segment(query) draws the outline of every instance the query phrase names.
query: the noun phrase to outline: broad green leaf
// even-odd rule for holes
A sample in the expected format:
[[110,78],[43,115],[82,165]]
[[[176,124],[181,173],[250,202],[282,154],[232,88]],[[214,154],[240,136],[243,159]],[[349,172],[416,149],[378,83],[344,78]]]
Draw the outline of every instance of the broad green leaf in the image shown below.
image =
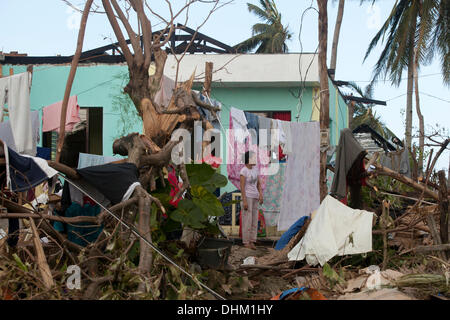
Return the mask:
[[205,163],[201,163],[203,164],[190,164],[186,165],[186,168],[189,179],[191,185],[201,185],[207,182],[215,174],[215,170],[209,165]]
[[193,201],[203,212],[207,216],[221,216],[224,214],[224,210],[220,201],[216,197],[215,195],[210,192],[205,188],[201,186],[191,186],[191,193],[193,197]]
[[216,172],[208,181],[203,184],[203,185],[208,191],[213,192],[218,188],[220,188],[225,187],[228,183],[228,182],[227,178],[223,175],[219,173]]

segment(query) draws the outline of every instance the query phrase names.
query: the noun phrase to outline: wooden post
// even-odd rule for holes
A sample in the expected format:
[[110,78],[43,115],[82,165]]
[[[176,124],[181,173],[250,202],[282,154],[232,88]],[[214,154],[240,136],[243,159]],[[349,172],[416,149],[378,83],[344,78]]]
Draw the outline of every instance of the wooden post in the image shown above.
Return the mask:
[[206,94],[209,98],[211,94],[212,73],[213,69],[213,63],[211,62],[206,62],[205,65],[205,79],[203,91],[203,94]]
[[318,30],[319,42],[319,52],[318,56],[319,62],[320,86],[320,125],[321,135],[326,136],[326,143],[321,143],[320,166],[320,200],[322,201],[328,193],[326,181],[326,171],[327,151],[329,144],[329,95],[328,76],[326,60],[327,54],[327,34],[328,30],[327,11],[327,0],[317,0],[319,11],[319,26]]
[[383,233],[383,257],[382,270],[385,270],[388,262],[387,250],[388,244],[387,246],[388,241],[387,236],[388,223],[389,215],[389,202],[385,200],[383,200],[382,207],[382,221],[381,225]]
[[[448,226],[449,227],[448,221],[449,215],[448,207],[449,208],[448,192],[447,187],[447,183],[444,170],[440,170],[438,173],[439,183],[439,200],[440,222],[440,235],[442,244],[449,244]],[[450,259],[450,250],[444,253]]]
[[[436,222],[435,221],[432,212],[431,214],[427,214],[427,218],[426,216],[428,226],[431,232],[432,237],[435,245],[441,245],[442,243],[440,235],[437,230]],[[439,257],[444,260],[445,260],[445,256],[443,252],[438,252]]]
[[10,76],[14,75],[14,69],[12,68],[9,69],[9,74]]
[[3,76],[3,65],[0,64],[0,78],[4,77]]

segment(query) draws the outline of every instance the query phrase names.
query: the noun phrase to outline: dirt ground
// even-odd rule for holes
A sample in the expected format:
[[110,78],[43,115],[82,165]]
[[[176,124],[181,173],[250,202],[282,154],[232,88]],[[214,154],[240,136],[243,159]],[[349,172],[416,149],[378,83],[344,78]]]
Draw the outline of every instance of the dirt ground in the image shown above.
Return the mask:
[[[338,293],[327,286],[327,284],[318,272],[305,273],[301,273],[295,276],[291,276],[285,279],[281,276],[288,273],[285,269],[283,273],[272,270],[244,269],[240,268],[246,258],[251,257],[255,257],[255,265],[266,265],[282,258],[278,251],[269,246],[257,246],[256,250],[246,248],[241,245],[233,245],[228,261],[236,270],[223,273],[221,290],[226,299],[255,299],[268,300],[286,290],[302,286],[315,287],[329,300],[406,300],[429,299],[429,296],[423,294],[422,290],[411,288],[402,288],[388,287],[377,290],[367,290],[363,285],[359,288],[348,291],[348,287],[352,281],[356,281],[363,276],[349,272],[347,282],[343,288],[345,292]],[[401,274],[396,271],[388,271],[391,272]],[[311,283],[316,284],[316,286],[312,286]],[[310,281],[315,278],[314,282]],[[289,268],[293,268],[292,264]]]

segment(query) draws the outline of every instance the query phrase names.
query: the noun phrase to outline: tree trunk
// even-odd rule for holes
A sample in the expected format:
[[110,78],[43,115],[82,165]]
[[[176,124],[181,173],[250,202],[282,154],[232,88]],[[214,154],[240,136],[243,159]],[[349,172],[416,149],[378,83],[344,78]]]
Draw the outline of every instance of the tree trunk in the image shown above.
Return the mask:
[[82,51],[83,45],[86,26],[89,13],[93,0],[88,0],[85,5],[81,19],[77,42],[77,46],[76,51],[72,60],[71,67],[66,85],[61,111],[60,124],[59,133],[56,156],[56,162],[59,162],[64,141],[65,133],[65,127],[67,111],[68,102],[72,86],[75,76],[78,64]]
[[[152,242],[151,236],[150,219],[151,203],[150,199],[146,197],[145,192],[141,187],[137,187],[137,194],[139,198],[138,200],[139,222],[138,228],[140,234],[150,242]],[[141,237],[140,242],[140,249],[139,270],[141,274],[146,278],[150,273],[153,261],[152,249]],[[146,292],[145,279],[144,282],[141,282],[138,290],[141,292]]]
[[[318,36],[319,36],[319,55],[320,89],[320,126],[321,132],[326,131],[329,135],[329,95],[328,76],[326,60],[327,50],[327,34],[328,30],[327,11],[327,0],[317,0],[319,11]],[[327,151],[329,144],[329,138],[328,135],[326,143],[321,143],[320,166],[320,197],[321,201],[325,198],[328,193],[326,181],[326,171]]]
[[342,22],[344,11],[344,6],[345,0],[339,0],[339,3],[337,15],[334,32],[332,47],[330,65],[330,69],[331,69],[335,70],[332,76],[333,80],[335,78],[336,70],[337,51],[339,40],[340,30]]
[[418,82],[418,58],[417,51],[415,55],[414,72],[415,82],[414,86],[415,90],[416,110],[419,121],[419,148],[418,165],[418,169],[419,177],[424,175],[423,174],[423,169],[424,141],[424,134],[425,136],[424,127],[424,118],[421,112],[420,106],[420,102]]
[[[449,203],[447,185],[445,174],[445,170],[441,170],[438,172],[439,184],[439,200],[440,222],[440,234],[441,240],[443,244],[449,244],[449,238],[448,229],[449,225],[448,221],[449,215]],[[449,257],[450,249],[446,253],[448,259]]]
[[[407,94],[406,117],[405,140],[406,144],[405,145],[406,150],[411,150],[412,144],[412,101],[413,97],[414,75],[414,51],[410,51],[408,59],[408,71]],[[416,27],[416,21],[415,18],[413,24],[411,27],[411,31],[412,35],[416,34],[415,33]],[[414,36],[410,36],[409,39],[409,44],[411,48],[414,47]]]

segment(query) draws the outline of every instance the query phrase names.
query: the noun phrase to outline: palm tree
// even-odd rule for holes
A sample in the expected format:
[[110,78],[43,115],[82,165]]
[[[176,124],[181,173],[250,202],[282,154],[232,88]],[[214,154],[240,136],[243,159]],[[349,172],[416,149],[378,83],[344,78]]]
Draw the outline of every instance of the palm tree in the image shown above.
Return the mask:
[[379,42],[387,34],[385,45],[375,67],[372,84],[382,75],[388,75],[393,85],[399,86],[401,79],[402,73],[406,68],[408,75],[405,138],[407,148],[411,149],[412,131],[412,104],[414,81],[414,70],[415,58],[419,64],[425,64],[430,62],[437,52],[442,62],[442,69],[444,77],[444,83],[450,84],[449,40],[450,3],[446,0],[397,0],[387,20],[372,40],[365,55],[364,61]]
[[343,17],[344,11],[345,0],[339,0],[339,4],[338,9],[337,16],[335,24],[334,34],[333,38],[331,56],[330,63],[330,67],[334,72],[331,76],[332,79],[336,78],[335,77],[336,71],[337,51],[338,45],[341,26]]
[[247,4],[249,12],[251,12],[258,16],[264,23],[257,23],[252,26],[252,37],[238,44],[234,48],[239,52],[245,53],[251,51],[257,47],[256,53],[284,53],[288,52],[288,47],[286,43],[287,40],[291,39],[292,33],[289,32],[288,27],[284,27],[281,22],[281,15],[278,10],[274,1],[275,0],[260,0],[261,7],[248,3]]

